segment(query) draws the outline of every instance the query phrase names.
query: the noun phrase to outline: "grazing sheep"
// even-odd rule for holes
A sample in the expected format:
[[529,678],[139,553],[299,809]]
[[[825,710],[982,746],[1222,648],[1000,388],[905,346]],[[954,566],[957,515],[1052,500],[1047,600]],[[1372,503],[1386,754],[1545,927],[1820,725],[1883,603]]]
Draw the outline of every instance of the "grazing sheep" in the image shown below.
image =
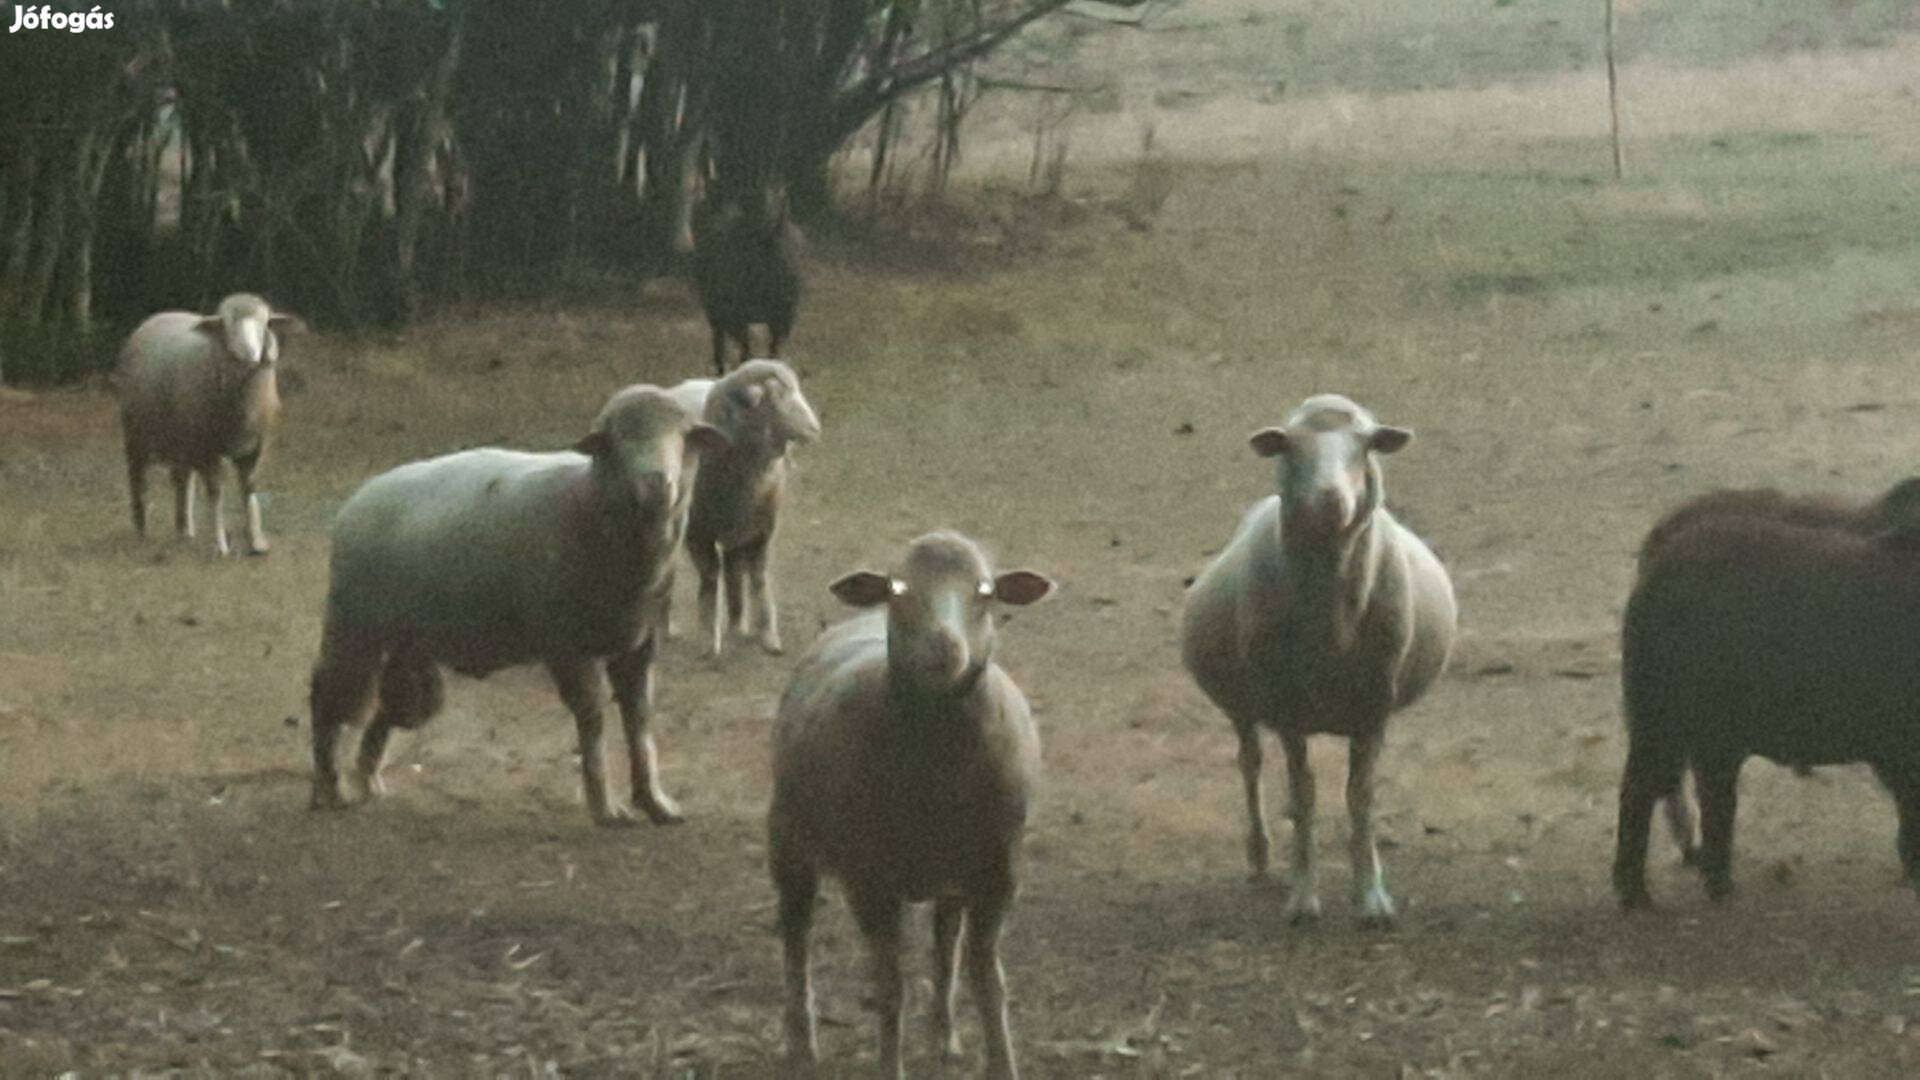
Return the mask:
[[1653,803],[1678,792],[1684,772],[1691,771],[1700,805],[1702,841],[1698,859],[1709,897],[1721,900],[1732,892],[1731,855],[1739,770],[1754,753],[1796,768],[1851,762],[1867,762],[1893,795],[1901,822],[1899,849],[1908,876],[1920,887],[1920,758],[1915,751],[1916,704],[1920,697],[1920,507],[1912,481],[1905,481],[1880,502],[1883,524],[1871,531],[1753,514],[1702,515],[1684,529],[1670,530],[1644,564],[1627,602],[1622,631],[1622,682],[1629,751],[1622,777],[1614,888],[1625,909],[1650,906],[1644,867]]
[[966,966],[984,1029],[989,1076],[1016,1076],[997,941],[1016,889],[1016,855],[1039,771],[1039,743],[1025,697],[994,660],[993,603],[1027,605],[1048,596],[1053,582],[1030,570],[993,574],[979,547],[959,534],[940,530],[912,541],[899,573],[849,573],[830,588],[850,606],[886,609],[857,616],[827,631],[803,658],[778,707],[773,792],[768,821],[770,870],[777,889],[786,971],[785,1039],[790,1069],[810,1076],[817,1054],[808,937],[820,875],[839,877],[872,957],[881,1027],[881,1074],[902,1076],[900,938],[904,903],[934,901],[935,1033],[941,1053],[959,1054],[952,1019],[956,951],[963,918],[967,928]]
[[[699,597],[702,637],[714,658],[722,654],[727,625],[743,635],[751,632],[750,611],[757,609],[761,647],[774,655],[783,652],[776,606],[766,573],[786,481],[789,444],[814,442],[821,428],[791,369],[777,360],[750,360],[720,380],[689,380],[669,390],[680,402],[728,437],[728,449],[704,458],[691,503],[686,534],[687,551],[700,577]],[[725,570],[726,627],[719,620],[721,570]],[[755,600],[751,610],[746,602],[749,587]]]
[[[1638,555],[1638,566],[1642,571],[1672,537],[1702,521],[1734,517],[1758,517],[1806,526],[1840,528],[1864,534],[1880,531],[1920,511],[1920,478],[1908,478],[1878,498],[1863,502],[1822,495],[1791,495],[1774,488],[1722,489],[1695,497],[1666,515],[1649,530]],[[1682,783],[1662,800],[1667,825],[1685,865],[1698,865],[1694,810]],[[1794,766],[1797,774],[1810,775],[1810,766]]]
[[1388,511],[1378,456],[1405,447],[1412,433],[1379,424],[1369,411],[1338,394],[1307,398],[1282,427],[1261,430],[1250,439],[1257,455],[1279,459],[1278,493],[1249,510],[1230,543],[1190,588],[1184,609],[1182,644],[1184,663],[1207,696],[1226,713],[1237,733],[1249,828],[1246,853],[1256,880],[1268,873],[1269,845],[1262,801],[1260,728],[1274,728],[1286,753],[1294,831],[1288,915],[1297,923],[1319,917],[1314,842],[1314,781],[1306,751],[1309,734],[1344,735],[1350,744],[1347,790],[1354,901],[1368,924],[1389,924],[1396,912],[1384,884],[1372,826],[1373,777],[1389,714],[1414,702],[1441,673],[1451,650],[1458,615],[1449,576],[1428,547]]
[[750,327],[756,323],[766,325],[770,336],[768,354],[776,358],[794,323],[803,285],[800,268],[801,236],[788,219],[784,200],[776,208],[763,199],[715,206],[703,203],[694,216],[693,284],[711,329],[715,373],[725,374],[725,340],[730,337],[739,345],[741,363],[747,360],[752,350]]
[[194,537],[192,476],[197,472],[208,494],[217,550],[222,557],[231,553],[224,517],[221,460],[232,460],[247,509],[249,553],[262,556],[269,550],[254,478],[279,422],[280,407],[275,366],[280,348],[276,331],[299,327],[298,319],[272,310],[259,296],[242,293],[226,297],[212,316],[172,310],[153,315],[137,327],[122,346],[115,382],[120,396],[126,458],[134,524],[139,535],[147,534],[146,477],[149,464],[157,460],[170,466],[175,496],[175,523],[180,535]]
[[724,448],[725,436],[686,413],[666,391],[637,385],[616,392],[572,452],[533,453],[481,448],[402,466],[367,481],[344,505],[333,528],[331,578],[320,658],[312,678],[314,808],[346,806],[334,760],[339,729],[360,724],[378,682],[378,707],[361,740],[355,779],[362,795],[380,793],[379,770],[391,730],[419,728],[438,710],[442,699],[441,665],[475,678],[520,663],[543,661],[577,724],[588,810],[603,825],[630,824],[633,813],[609,800],[601,742],[607,678],[621,716],[629,756],[632,803],[656,823],[678,823],[682,814],[660,788],[649,722],[659,605],[672,585],[672,563],[697,456]]

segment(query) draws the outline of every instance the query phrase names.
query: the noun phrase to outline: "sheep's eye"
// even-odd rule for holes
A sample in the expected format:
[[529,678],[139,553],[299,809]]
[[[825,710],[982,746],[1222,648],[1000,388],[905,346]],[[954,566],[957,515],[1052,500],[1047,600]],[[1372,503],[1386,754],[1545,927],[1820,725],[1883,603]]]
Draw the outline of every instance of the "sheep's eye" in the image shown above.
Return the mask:
[[891,594],[896,597],[905,595],[908,590],[906,583],[898,579],[891,579],[889,583],[889,590]]

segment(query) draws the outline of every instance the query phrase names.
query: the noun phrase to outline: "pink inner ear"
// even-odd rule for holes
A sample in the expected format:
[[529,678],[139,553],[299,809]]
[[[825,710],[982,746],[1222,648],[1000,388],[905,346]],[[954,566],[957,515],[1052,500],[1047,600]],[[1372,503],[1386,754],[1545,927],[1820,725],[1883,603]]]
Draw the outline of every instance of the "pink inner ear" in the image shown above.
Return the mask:
[[994,596],[1000,602],[1018,606],[1034,603],[1046,597],[1054,589],[1054,583],[1048,578],[1032,571],[1016,570],[1001,574],[995,581]]
[[868,571],[857,571],[849,574],[832,583],[829,588],[832,593],[845,604],[857,607],[870,607],[887,601],[892,595],[892,580],[888,576]]

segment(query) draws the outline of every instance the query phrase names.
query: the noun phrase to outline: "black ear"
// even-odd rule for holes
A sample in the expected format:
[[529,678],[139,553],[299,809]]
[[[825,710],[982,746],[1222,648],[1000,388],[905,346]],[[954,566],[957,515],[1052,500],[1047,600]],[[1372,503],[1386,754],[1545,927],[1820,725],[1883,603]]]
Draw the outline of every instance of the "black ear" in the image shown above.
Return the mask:
[[602,431],[592,431],[582,437],[573,446],[573,450],[584,455],[597,458],[612,453],[613,441],[609,435]]
[[1029,570],[1015,570],[1000,574],[994,582],[994,598],[1000,602],[1011,605],[1022,606],[1034,603],[1048,596],[1055,589],[1055,582],[1043,575]]
[[1413,432],[1404,428],[1388,426],[1379,426],[1369,438],[1369,448],[1377,453],[1392,454],[1402,449],[1413,440]]
[[1253,434],[1249,439],[1249,444],[1256,454],[1266,459],[1284,454],[1289,446],[1288,436],[1283,429],[1275,427],[1264,429]]
[[894,581],[889,576],[868,571],[856,571],[840,578],[829,586],[831,592],[844,603],[857,607],[871,607],[888,601],[894,594]]

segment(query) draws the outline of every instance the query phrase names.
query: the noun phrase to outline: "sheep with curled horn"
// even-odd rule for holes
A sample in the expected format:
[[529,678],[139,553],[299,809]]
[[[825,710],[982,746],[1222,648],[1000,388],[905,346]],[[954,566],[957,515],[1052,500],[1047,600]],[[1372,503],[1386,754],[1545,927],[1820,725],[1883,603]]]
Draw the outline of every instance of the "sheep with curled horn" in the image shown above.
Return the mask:
[[194,537],[193,479],[197,474],[208,495],[216,549],[222,557],[230,553],[224,510],[222,461],[232,461],[246,507],[249,554],[264,555],[269,550],[255,478],[273,440],[281,412],[276,369],[280,349],[278,333],[302,328],[296,317],[275,311],[257,295],[239,293],[226,297],[212,316],[174,310],[153,315],[137,327],[122,346],[115,378],[120,404],[133,523],[142,537],[147,531],[146,476],[151,463],[168,465],[174,487],[176,529],[183,537]]
[[[760,647],[777,656],[783,649],[769,564],[790,470],[790,447],[818,440],[821,425],[791,368],[776,359],[751,360],[719,380],[689,380],[669,390],[683,404],[728,437],[727,447],[704,458],[691,502],[686,535],[687,552],[699,575],[699,610],[702,640],[710,656],[720,656],[729,630],[742,636],[752,633],[757,622]],[[720,619],[723,570],[726,620]]]
[[1278,460],[1278,492],[1252,507],[1227,546],[1189,588],[1180,637],[1185,664],[1205,694],[1227,715],[1237,735],[1248,823],[1247,856],[1254,877],[1266,877],[1270,850],[1262,797],[1262,728],[1277,732],[1286,756],[1293,827],[1288,913],[1295,923],[1319,917],[1314,830],[1315,787],[1307,750],[1308,736],[1325,733],[1349,739],[1348,804],[1353,900],[1365,922],[1384,926],[1396,916],[1384,881],[1373,829],[1373,790],[1388,717],[1418,700],[1444,669],[1456,633],[1457,609],[1449,576],[1431,550],[1387,509],[1379,455],[1400,451],[1412,438],[1410,431],[1380,424],[1369,411],[1340,395],[1309,397],[1282,426],[1258,431],[1249,440],[1257,455]]

